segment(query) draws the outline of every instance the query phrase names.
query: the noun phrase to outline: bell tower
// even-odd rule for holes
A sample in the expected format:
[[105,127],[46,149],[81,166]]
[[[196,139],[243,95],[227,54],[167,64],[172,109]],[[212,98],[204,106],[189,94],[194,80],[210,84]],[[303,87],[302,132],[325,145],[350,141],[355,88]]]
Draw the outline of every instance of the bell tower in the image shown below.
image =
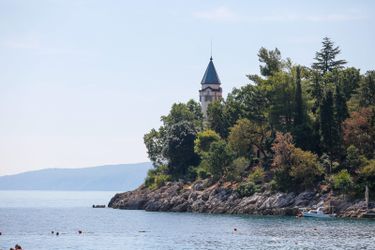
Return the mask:
[[201,90],[199,90],[200,100],[201,105],[203,114],[206,119],[207,115],[207,109],[209,104],[214,101],[219,100],[222,98],[222,88],[220,87],[221,83],[217,73],[214,65],[213,62],[212,56],[211,55],[210,61],[204,74],[203,78],[201,82]]

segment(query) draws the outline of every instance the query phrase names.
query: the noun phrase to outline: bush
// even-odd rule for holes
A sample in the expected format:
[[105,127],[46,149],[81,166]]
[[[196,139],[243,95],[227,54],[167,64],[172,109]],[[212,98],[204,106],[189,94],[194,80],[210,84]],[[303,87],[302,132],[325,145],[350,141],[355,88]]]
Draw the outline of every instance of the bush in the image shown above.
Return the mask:
[[171,180],[171,177],[169,175],[163,174],[159,174],[155,176],[154,184],[152,186],[151,184],[151,189],[159,188],[165,184],[166,182]]
[[334,175],[332,175],[331,180],[332,184],[334,189],[341,191],[339,192],[347,193],[350,188],[352,187],[353,183],[352,178],[348,172],[347,170],[343,170],[338,173]]
[[251,182],[244,182],[246,183],[241,183],[236,190],[240,197],[244,197],[253,195],[257,190],[258,189],[255,183]]
[[229,181],[241,181],[242,177],[243,174],[250,163],[246,158],[242,157],[235,159],[232,163],[230,169],[227,173],[226,179]]
[[204,158],[205,161],[207,161],[209,171],[215,179],[217,179],[229,173],[233,159],[233,153],[224,140],[222,140],[215,142],[211,143],[209,151],[207,154]]
[[249,174],[248,179],[249,182],[252,182],[256,184],[262,184],[264,181],[265,176],[265,172],[262,167],[258,166],[259,167],[254,168],[254,170]]
[[375,189],[375,160],[370,160],[367,165],[363,167],[360,171],[360,176],[364,183],[364,184],[368,185],[370,189]]
[[167,166],[158,166],[153,169],[150,169],[147,174],[145,181],[145,186],[151,189],[155,189],[160,187],[164,185],[165,183],[166,182],[171,180],[171,176],[165,173],[167,172]]

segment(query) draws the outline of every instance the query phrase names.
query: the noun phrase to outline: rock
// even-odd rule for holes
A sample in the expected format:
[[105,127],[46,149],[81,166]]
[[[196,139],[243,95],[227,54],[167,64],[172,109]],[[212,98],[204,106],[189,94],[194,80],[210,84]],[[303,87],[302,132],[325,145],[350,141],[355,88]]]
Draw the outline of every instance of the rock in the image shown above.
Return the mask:
[[[342,217],[361,217],[366,216],[367,211],[363,210],[364,203],[361,201],[349,202],[327,194],[321,195],[315,192],[303,192],[299,194],[278,192],[274,193],[268,192],[256,193],[248,197],[240,197],[235,190],[236,185],[229,183],[213,183],[211,178],[197,181],[191,184],[182,182],[168,182],[164,186],[154,190],[150,190],[143,185],[133,191],[117,194],[109,202],[108,207],[123,209],[139,209],[149,211],[193,212],[208,213],[250,214],[269,215],[283,215],[292,216],[297,214],[300,207],[310,207],[325,206],[328,210],[331,205],[335,207],[335,213]],[[375,204],[370,203],[370,208],[375,208]],[[375,213],[375,212],[368,212],[368,217]]]

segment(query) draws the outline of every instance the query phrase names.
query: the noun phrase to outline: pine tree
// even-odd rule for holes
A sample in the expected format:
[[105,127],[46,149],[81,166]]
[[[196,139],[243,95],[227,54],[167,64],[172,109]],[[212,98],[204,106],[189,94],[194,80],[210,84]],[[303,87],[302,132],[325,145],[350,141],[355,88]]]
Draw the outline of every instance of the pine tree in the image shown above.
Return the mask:
[[340,54],[340,50],[338,46],[334,47],[334,42],[333,42],[329,39],[331,38],[325,37],[322,42],[323,45],[321,50],[318,53],[317,51],[314,59],[318,62],[313,63],[312,68],[313,68],[319,71],[323,74],[324,74],[329,71],[330,72],[336,69],[344,68],[343,67],[347,62],[344,60],[335,60],[336,56]]

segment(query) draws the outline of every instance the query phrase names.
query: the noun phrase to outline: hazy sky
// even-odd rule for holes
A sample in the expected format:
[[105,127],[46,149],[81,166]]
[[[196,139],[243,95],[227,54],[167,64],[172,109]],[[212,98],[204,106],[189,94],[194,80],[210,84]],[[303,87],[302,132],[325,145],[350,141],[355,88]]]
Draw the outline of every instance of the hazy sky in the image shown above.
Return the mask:
[[160,116],[168,112],[173,102],[184,102],[191,98],[198,100],[198,89],[210,55],[210,40],[213,39],[213,52],[214,60],[225,93],[248,82],[245,75],[259,72],[257,52],[261,46],[271,49],[278,47],[284,57],[290,57],[295,63],[310,65],[316,50],[320,49],[322,37],[329,36],[342,48],[342,57],[351,65],[361,68],[362,72],[375,68],[375,1],[203,1],[199,0],[181,1],[106,1],[60,0],[38,1],[0,0],[0,175],[50,167],[78,167],[117,163],[128,163],[146,161],[147,157],[142,137],[149,129],[160,126]]

